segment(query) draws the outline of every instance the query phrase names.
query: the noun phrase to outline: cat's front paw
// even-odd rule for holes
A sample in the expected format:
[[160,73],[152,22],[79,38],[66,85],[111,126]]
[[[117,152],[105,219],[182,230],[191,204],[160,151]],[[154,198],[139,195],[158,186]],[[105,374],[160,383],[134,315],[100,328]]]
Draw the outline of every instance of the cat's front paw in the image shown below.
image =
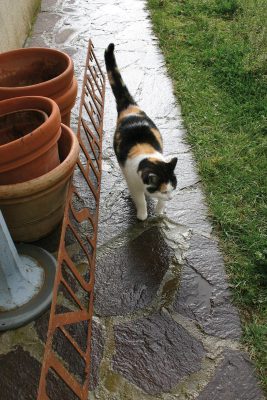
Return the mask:
[[155,213],[155,215],[158,216],[163,216],[165,214],[165,210],[163,209],[157,210],[156,208]]
[[141,221],[142,221],[146,220],[148,215],[147,216],[147,212],[137,212],[137,219]]
[[157,204],[156,208],[155,209],[155,214],[158,215],[162,215],[164,213],[165,207],[165,202],[159,201]]

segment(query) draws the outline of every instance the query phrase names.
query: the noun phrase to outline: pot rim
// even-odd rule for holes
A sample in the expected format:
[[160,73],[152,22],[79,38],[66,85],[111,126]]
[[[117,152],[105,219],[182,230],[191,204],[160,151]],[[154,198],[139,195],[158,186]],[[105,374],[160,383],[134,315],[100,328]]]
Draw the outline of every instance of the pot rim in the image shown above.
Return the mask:
[[[22,158],[29,157],[29,152],[27,149],[26,143],[35,143],[36,151],[48,141],[50,136],[48,137],[43,136],[42,141],[40,141],[40,138],[36,131],[42,131],[53,132],[56,130],[57,133],[55,139],[57,140],[60,135],[60,128],[61,120],[59,108],[55,101],[49,98],[40,96],[21,96],[0,101],[1,110],[0,113],[0,117],[15,112],[23,111],[32,107],[36,104],[36,110],[44,111],[47,115],[49,117],[42,122],[38,127],[24,136],[23,137],[23,143],[25,146],[25,151],[20,155],[19,159]],[[10,164],[17,162],[18,158],[16,160],[8,161],[7,155],[7,151],[12,151],[18,144],[21,138],[20,138],[0,146],[0,153],[1,157],[0,164],[1,171],[11,169]],[[12,111],[5,112],[7,107]],[[2,166],[6,164],[6,168]],[[6,109],[3,111],[3,106]]]
[[[37,112],[43,115],[44,119],[44,121],[48,118],[48,114],[44,111],[40,109],[34,108],[27,108],[25,109],[17,110],[3,114],[0,115],[0,117],[2,117],[12,114],[22,112],[28,111],[32,111]],[[1,102],[0,104],[1,106]]]
[[0,115],[0,119],[3,117],[12,116],[12,114],[14,114],[26,112],[34,112],[40,114],[42,117],[42,121],[40,121],[40,123],[34,130],[27,133],[23,135],[17,139],[13,139],[7,142],[2,144],[0,142],[0,146],[1,146],[15,142],[15,141],[25,137],[27,135],[31,133],[36,129],[37,129],[48,119],[48,115],[45,111],[38,109],[30,108],[26,108],[28,109],[18,110],[10,112]]
[[0,65],[1,63],[1,59],[12,56],[12,55],[22,53],[22,54],[27,52],[32,53],[36,52],[39,53],[51,53],[52,57],[58,56],[67,60],[67,66],[65,70],[61,73],[55,77],[45,81],[31,85],[19,86],[0,86],[0,98],[1,96],[1,92],[5,92],[12,96],[14,92],[23,94],[26,91],[33,91],[31,90],[39,91],[43,88],[47,88],[47,85],[54,87],[55,82],[64,81],[64,86],[71,82],[74,75],[74,68],[72,58],[66,53],[57,49],[41,47],[29,47],[27,48],[22,48],[8,51],[0,54]]
[[59,107],[62,116],[70,112],[74,105],[75,105],[78,88],[78,84],[77,80],[74,75],[70,87],[69,85],[69,90],[66,94],[66,91],[64,90],[57,94],[57,96],[56,101]]
[[47,173],[41,176],[25,182],[14,184],[4,185],[0,185],[0,204],[5,200],[19,198],[29,195],[27,194],[33,195],[37,193],[41,192],[45,190],[49,187],[55,186],[58,182],[62,182],[64,178],[69,176],[70,173],[73,169],[76,163],[79,152],[79,142],[75,134],[70,128],[63,124],[61,124],[62,131],[68,134],[71,139],[71,144],[69,153],[65,159],[55,168]]

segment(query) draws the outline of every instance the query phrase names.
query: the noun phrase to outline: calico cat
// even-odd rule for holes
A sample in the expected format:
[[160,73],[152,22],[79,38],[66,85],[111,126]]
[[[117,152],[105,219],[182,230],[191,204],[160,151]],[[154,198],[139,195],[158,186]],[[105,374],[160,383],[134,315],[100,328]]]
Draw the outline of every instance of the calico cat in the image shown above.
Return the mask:
[[105,60],[109,81],[116,100],[118,113],[117,124],[114,137],[114,148],[116,156],[128,186],[132,198],[136,206],[138,219],[144,221],[147,217],[147,206],[145,196],[157,199],[156,213],[159,214],[163,212],[166,201],[171,199],[171,195],[177,184],[176,177],[174,171],[177,161],[176,156],[170,160],[166,160],[162,153],[162,138],[160,133],[153,121],[139,107],[130,94],[119,72],[114,54],[114,45],[112,42],[105,51]]

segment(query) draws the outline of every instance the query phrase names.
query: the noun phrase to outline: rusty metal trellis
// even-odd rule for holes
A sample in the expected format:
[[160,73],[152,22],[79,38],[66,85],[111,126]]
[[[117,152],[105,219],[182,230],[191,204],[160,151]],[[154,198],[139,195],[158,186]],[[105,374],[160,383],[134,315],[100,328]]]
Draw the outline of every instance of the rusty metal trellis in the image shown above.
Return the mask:
[[92,326],[94,274],[95,266],[101,173],[103,120],[105,87],[105,79],[95,55],[91,39],[89,42],[80,107],[78,126],[78,138],[80,146],[80,153],[73,176],[74,185],[69,188],[63,221],[58,257],[58,262],[47,337],[38,394],[38,400],[54,400],[58,399],[71,400],[84,400],[88,398],[90,371],[90,359]]

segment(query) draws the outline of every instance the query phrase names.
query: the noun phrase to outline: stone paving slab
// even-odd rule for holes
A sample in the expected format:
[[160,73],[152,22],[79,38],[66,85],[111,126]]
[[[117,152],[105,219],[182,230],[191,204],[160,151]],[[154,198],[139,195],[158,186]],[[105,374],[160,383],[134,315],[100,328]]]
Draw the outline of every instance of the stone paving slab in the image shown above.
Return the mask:
[[[156,218],[153,214],[153,202],[149,203],[149,219],[142,223],[136,220],[134,207],[116,161],[112,147],[113,134],[116,121],[115,103],[108,84],[106,95],[103,152],[103,172],[101,196],[93,332],[90,399],[101,400],[184,400],[188,399],[209,400],[264,400],[252,365],[240,344],[241,328],[237,311],[232,305],[222,258],[208,218],[208,213],[192,153],[187,143],[180,112],[172,91],[172,84],[166,72],[164,60],[158,48],[144,0],[43,0],[41,11],[26,46],[42,46],[58,48],[73,56],[80,97],[88,38],[93,40],[97,57],[103,67],[103,51],[110,42],[114,42],[119,66],[132,94],[161,130],[165,145],[165,154],[178,156],[177,172],[178,189],[174,199],[168,205],[165,218]],[[0,400],[30,400],[36,397],[49,317],[48,311],[36,321],[20,329],[0,334]],[[82,372],[62,337],[57,337],[56,349],[78,379],[82,380]],[[73,396],[67,387],[54,379],[48,389],[50,398],[72,400]],[[59,230],[49,237],[40,241],[40,245],[56,253]],[[80,343],[85,326],[81,324],[69,333]],[[76,131],[79,106],[78,99],[72,114],[72,127]],[[81,266],[83,261],[73,245],[70,250]],[[62,304],[62,313],[73,305]],[[82,182],[75,182],[83,190]]]
[[146,392],[154,395],[170,391],[183,377],[193,373],[201,369],[201,362],[206,353],[202,343],[189,334],[189,332],[173,320],[169,314],[165,312],[153,314],[126,324],[114,325],[114,335],[116,352],[112,360],[112,366],[114,371],[118,372],[127,379],[135,384]]
[[[95,311],[99,316],[126,315],[144,308],[152,302],[156,295],[163,278],[169,267],[171,260],[172,252],[166,244],[160,231],[156,225],[150,229],[143,232],[137,238],[125,243],[114,244],[105,248],[103,253],[98,255],[98,265],[102,267],[97,268],[96,275],[95,291],[97,295],[95,302]],[[146,251],[143,250],[145,244]]]
[[224,359],[219,365],[214,375],[211,380],[197,398],[197,400],[211,400],[215,399],[226,400],[231,399],[242,400],[259,399],[263,397],[261,391],[257,386],[257,382],[250,362],[246,354],[229,350],[224,351]]

